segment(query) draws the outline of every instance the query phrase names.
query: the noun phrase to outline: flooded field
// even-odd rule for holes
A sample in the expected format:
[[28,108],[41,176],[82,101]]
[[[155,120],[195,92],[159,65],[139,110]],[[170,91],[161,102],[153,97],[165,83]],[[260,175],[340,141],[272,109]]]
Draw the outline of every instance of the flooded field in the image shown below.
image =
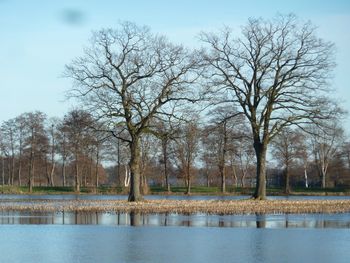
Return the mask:
[[[0,211],[0,251],[4,251],[1,257],[1,262],[14,263],[26,262],[31,263],[59,263],[82,262],[87,263],[108,262],[172,262],[176,263],[189,262],[257,262],[347,262],[350,257],[350,213],[328,214],[285,214],[217,215],[200,213],[188,214],[168,213],[156,214],[134,213],[100,212],[54,212]],[[114,200],[121,200],[126,196],[79,196],[69,195],[57,196],[49,195],[45,196],[1,196],[2,200],[8,202],[30,202],[34,200]],[[192,200],[207,200],[213,197],[191,196]],[[164,198],[151,195],[149,199]],[[245,198],[228,196],[223,198]],[[309,199],[309,197],[299,197],[299,199]],[[315,197],[326,201],[325,197]],[[180,199],[185,197],[170,197]],[[339,198],[331,196],[332,200]],[[214,197],[219,199],[224,197]]]

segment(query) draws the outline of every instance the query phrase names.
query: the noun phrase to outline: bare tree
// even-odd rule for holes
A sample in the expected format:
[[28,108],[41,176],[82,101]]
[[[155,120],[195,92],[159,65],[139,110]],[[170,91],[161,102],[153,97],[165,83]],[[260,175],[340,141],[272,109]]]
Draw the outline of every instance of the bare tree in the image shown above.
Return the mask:
[[240,184],[242,188],[246,187],[245,183],[249,174],[253,173],[252,168],[254,161],[254,150],[251,144],[249,136],[250,136],[249,128],[245,125],[239,126],[239,131],[237,128],[234,134],[233,148],[230,154],[232,155],[231,159],[235,162],[238,169],[240,180]]
[[7,153],[7,150],[5,144],[6,144],[4,138],[3,133],[2,135],[2,131],[0,128],[0,143],[1,161],[1,168],[2,186],[6,185],[5,184],[5,161]]
[[298,153],[298,159],[301,161],[303,169],[304,175],[303,173],[305,189],[309,187],[309,176],[308,172],[310,161],[310,157],[312,154],[312,150],[310,146],[309,141],[310,136],[306,136],[310,134],[304,133],[306,134],[300,133],[300,138],[299,136],[300,141]]
[[296,125],[301,126],[306,122],[315,122],[320,119],[329,117],[329,111],[333,109],[327,96],[330,90],[327,82],[334,67],[334,45],[317,37],[314,28],[309,22],[301,24],[294,15],[279,15],[272,20],[256,19],[249,19],[248,24],[243,28],[241,37],[233,37],[230,28],[225,28],[219,33],[205,33],[201,34],[202,41],[209,45],[209,52],[203,51],[203,57],[211,71],[208,71],[209,85],[215,87],[217,92],[224,91],[228,93],[227,100],[240,109],[250,123],[257,164],[256,188],[252,198],[261,199],[266,199],[266,152],[271,139],[287,126]]
[[204,137],[207,137],[203,141],[207,149],[205,150],[214,151],[212,156],[215,156],[215,162],[217,166],[219,171],[220,183],[221,192],[226,192],[226,171],[228,159],[228,155],[229,151],[233,151],[233,135],[234,127],[239,125],[242,119],[238,118],[241,114],[233,109],[228,107],[218,106],[208,113],[211,117],[208,125],[203,132]]
[[198,124],[194,121],[184,124],[180,131],[181,136],[176,139],[174,144],[174,153],[176,164],[185,180],[186,189],[186,194],[191,194],[191,188],[193,175],[193,171],[195,159],[198,153],[199,139],[199,131]]
[[44,126],[44,122],[47,116],[41,112],[37,111],[35,112],[30,112],[22,114],[25,121],[25,137],[24,142],[26,151],[29,156],[29,175],[28,177],[29,181],[28,183],[29,187],[29,191],[32,192],[34,184],[35,174],[35,161],[42,153],[42,149],[46,147],[47,143],[47,138],[45,132]]
[[141,190],[142,194],[147,194],[149,191],[149,187],[147,181],[149,176],[155,175],[153,170],[152,172],[153,165],[155,162],[157,153],[157,149],[156,148],[157,142],[155,137],[149,134],[142,135],[140,147],[141,145],[141,160],[140,164],[141,184]]
[[164,177],[163,183],[166,187],[168,193],[172,192],[171,191],[170,181],[169,174],[169,167],[170,163],[169,158],[171,154],[169,149],[171,144],[179,135],[179,128],[181,124],[181,120],[173,121],[170,115],[170,117],[164,120],[158,120],[154,123],[155,129],[158,131],[154,134],[160,141],[160,163],[163,167],[163,179]]
[[272,152],[276,160],[278,160],[280,164],[284,167],[284,176],[285,188],[284,190],[286,194],[290,194],[290,169],[293,162],[300,156],[302,148],[302,135],[298,132],[289,128],[286,128],[280,133],[275,137],[272,143],[273,147],[273,151]]
[[7,154],[9,161],[9,169],[8,180],[7,184],[9,185],[13,185],[14,181],[15,171],[15,125],[15,119],[11,119],[9,120],[4,122],[1,126],[1,132],[3,141],[3,145],[4,149]]
[[56,118],[50,118],[46,128],[47,134],[49,141],[47,151],[47,157],[45,158],[47,175],[48,185],[53,186],[55,185],[54,180],[54,176],[56,165],[56,159],[55,161],[57,146],[58,136],[58,132],[57,127],[58,129],[59,120]]
[[[72,95],[80,97],[87,109],[98,117],[110,124],[110,129],[116,137],[128,143],[131,155],[129,163],[131,171],[131,184],[128,201],[137,201],[143,199],[140,190],[140,139],[143,134],[149,132],[153,128],[149,125],[152,119],[174,115],[174,106],[182,106],[184,101],[193,100],[195,96],[190,87],[196,77],[193,71],[196,62],[191,54],[181,46],[173,45],[162,36],[152,34],[147,27],[141,27],[129,22],[123,22],[118,29],[107,29],[94,33],[90,47],[85,50],[85,54],[66,67],[65,75],[73,79],[75,87],[72,91]],[[114,132],[117,127],[123,127],[127,132],[127,136],[120,137]]]
[[25,122],[25,118],[23,115],[19,115],[21,116],[16,117],[16,124],[17,136],[16,138],[18,142],[18,183],[20,187],[22,184],[22,160],[23,162],[22,158],[24,145],[24,137],[26,124]]
[[70,154],[68,140],[67,136],[69,128],[62,121],[58,124],[57,131],[57,150],[61,157],[61,164],[62,168],[61,169],[62,185],[65,186],[67,185],[66,170],[67,165],[67,161],[69,157]]
[[317,166],[321,180],[321,185],[324,189],[327,185],[326,179],[329,166],[332,160],[341,149],[344,139],[343,133],[344,133],[343,129],[336,123],[338,122],[333,120],[327,123],[325,129],[317,129],[317,127],[313,130],[312,137],[312,146],[315,158],[315,162]]
[[350,142],[348,141],[344,143],[342,149],[342,153],[343,159],[344,157],[347,164],[348,170],[350,170]]
[[81,178],[80,163],[85,156],[84,153],[86,147],[91,144],[92,139],[89,130],[93,122],[92,118],[90,114],[82,110],[73,110],[66,114],[64,118],[63,123],[65,135],[67,139],[68,144],[68,148],[74,158],[74,164],[75,176],[74,174],[75,188],[76,192],[80,192]]

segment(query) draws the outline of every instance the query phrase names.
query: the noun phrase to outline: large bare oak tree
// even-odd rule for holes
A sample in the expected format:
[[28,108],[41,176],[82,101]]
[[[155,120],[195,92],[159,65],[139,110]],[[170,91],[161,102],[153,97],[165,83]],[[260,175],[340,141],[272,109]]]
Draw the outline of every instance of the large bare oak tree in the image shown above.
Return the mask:
[[265,168],[267,148],[272,138],[284,128],[293,125],[301,126],[307,122],[315,122],[319,119],[327,118],[332,107],[328,106],[330,102],[327,96],[331,90],[328,85],[332,69],[335,65],[333,53],[334,47],[332,43],[323,40],[316,36],[315,27],[308,22],[304,23],[299,21],[294,15],[279,15],[270,20],[258,19],[249,19],[247,25],[243,27],[241,36],[235,37],[231,29],[225,28],[218,33],[201,33],[201,40],[209,46],[203,53],[204,60],[211,70],[208,74],[209,84],[218,90],[227,92],[229,95],[228,99],[244,113],[251,126],[257,165],[256,190],[252,196],[256,199],[266,199],[266,175]]
[[176,114],[175,106],[182,106],[184,101],[192,100],[194,97],[189,88],[196,77],[193,70],[197,64],[190,53],[184,47],[172,44],[163,36],[152,34],[147,27],[141,27],[129,22],[124,22],[116,29],[105,29],[94,33],[89,47],[84,50],[84,55],[76,59],[66,67],[65,75],[73,79],[75,84],[71,95],[80,97],[84,106],[100,119],[106,120],[112,132],[120,128],[125,129],[127,136],[118,136],[125,133],[113,133],[117,137],[128,143],[131,155],[129,163],[131,174],[129,201],[137,201],[142,199],[140,191],[140,139],[143,133],[151,132],[152,119],[160,118]]

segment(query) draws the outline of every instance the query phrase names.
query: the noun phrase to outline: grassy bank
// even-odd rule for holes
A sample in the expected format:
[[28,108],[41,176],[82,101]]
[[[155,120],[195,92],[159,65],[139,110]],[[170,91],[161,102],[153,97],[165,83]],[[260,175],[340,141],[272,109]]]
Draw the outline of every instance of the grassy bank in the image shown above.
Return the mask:
[[[252,188],[228,187],[226,192],[222,193],[219,187],[195,186],[191,188],[191,194],[196,195],[251,195],[255,189]],[[295,188],[289,195],[350,195],[350,188]],[[127,194],[127,189],[120,187],[101,186],[97,190],[93,187],[82,187],[79,194]],[[68,187],[58,186],[54,187],[42,186],[38,186],[33,188],[32,194],[76,194],[74,187],[66,186]],[[166,187],[155,186],[151,186],[148,194],[167,195],[182,195],[186,193],[186,187],[177,186],[175,187],[171,187],[171,192],[167,192]],[[29,188],[25,186],[0,186],[0,194],[29,194]],[[285,195],[283,189],[279,188],[267,187],[267,195]]]

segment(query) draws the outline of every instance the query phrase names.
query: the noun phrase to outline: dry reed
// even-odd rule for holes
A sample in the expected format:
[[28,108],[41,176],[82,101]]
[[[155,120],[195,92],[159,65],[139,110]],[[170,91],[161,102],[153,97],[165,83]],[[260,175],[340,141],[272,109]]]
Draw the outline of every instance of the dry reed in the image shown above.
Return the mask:
[[69,211],[98,212],[121,212],[126,213],[130,212],[147,213],[177,213],[186,214],[197,213],[220,214],[252,214],[256,213],[261,214],[288,213],[345,213],[350,212],[350,200],[266,200],[262,201],[248,200],[203,200],[199,201],[177,200],[147,200],[139,202],[129,202],[121,200],[36,200],[26,201],[2,200],[0,203],[0,211],[52,211],[50,212]]

